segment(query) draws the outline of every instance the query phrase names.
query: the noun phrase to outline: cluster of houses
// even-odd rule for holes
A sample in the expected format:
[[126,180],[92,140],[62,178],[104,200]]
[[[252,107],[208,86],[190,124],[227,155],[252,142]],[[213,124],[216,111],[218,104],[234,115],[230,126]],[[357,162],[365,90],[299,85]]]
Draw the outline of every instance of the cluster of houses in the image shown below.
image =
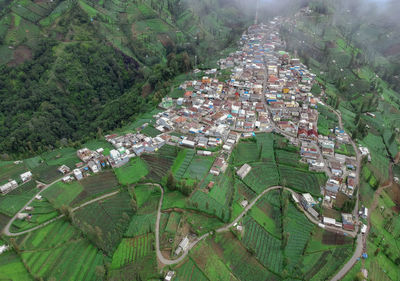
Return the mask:
[[[17,188],[19,185],[19,184],[16,179],[12,179],[2,185],[0,185],[0,193],[2,194],[6,194]],[[32,178],[32,174],[30,171],[26,171],[28,172],[25,172],[20,175],[20,179],[22,184],[27,182],[31,180]]]

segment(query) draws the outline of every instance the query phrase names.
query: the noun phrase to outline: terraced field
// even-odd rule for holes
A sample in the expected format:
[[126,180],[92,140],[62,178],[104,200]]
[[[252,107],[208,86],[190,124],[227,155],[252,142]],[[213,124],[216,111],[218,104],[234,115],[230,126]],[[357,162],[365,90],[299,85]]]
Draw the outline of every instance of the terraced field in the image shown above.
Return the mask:
[[153,249],[154,235],[150,234],[145,234],[145,235],[134,237],[136,238],[124,238],[119,245],[117,249],[114,253],[112,260],[111,267],[113,269],[119,268],[129,263],[133,263],[137,260],[144,257],[150,253]]

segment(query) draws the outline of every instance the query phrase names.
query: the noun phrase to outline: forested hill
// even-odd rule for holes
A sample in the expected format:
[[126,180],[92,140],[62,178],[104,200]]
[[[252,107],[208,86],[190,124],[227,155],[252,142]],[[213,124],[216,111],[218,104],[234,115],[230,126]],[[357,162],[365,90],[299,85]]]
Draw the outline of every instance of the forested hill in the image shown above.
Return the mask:
[[190,70],[193,66],[196,55],[198,66],[206,67],[224,49],[235,43],[237,38],[251,21],[251,14],[246,14],[242,6],[234,1],[216,0],[138,0],[134,1],[120,0],[68,0],[64,1],[36,0],[20,0],[16,1],[0,0],[0,152],[3,158],[25,156],[63,145],[72,145],[89,138],[93,138],[132,120],[140,113],[153,107],[170,89],[169,81],[178,74]]

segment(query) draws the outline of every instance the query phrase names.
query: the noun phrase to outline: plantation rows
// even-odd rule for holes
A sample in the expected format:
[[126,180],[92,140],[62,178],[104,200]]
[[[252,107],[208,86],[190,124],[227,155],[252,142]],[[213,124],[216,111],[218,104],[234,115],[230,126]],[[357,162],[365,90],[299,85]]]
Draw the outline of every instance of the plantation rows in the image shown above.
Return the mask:
[[156,219],[156,215],[157,214],[154,213],[150,214],[135,214],[132,218],[128,228],[123,236],[128,237],[132,237],[142,235],[147,233],[154,232],[154,230]]
[[120,193],[101,203],[94,203],[86,207],[79,210],[75,213],[75,223],[81,228],[84,233],[95,233],[95,244],[109,254],[111,254],[119,242],[126,227],[129,223],[129,219],[133,212],[130,202],[130,197],[125,191],[124,193]]
[[281,184],[287,187],[297,190],[301,192],[308,192],[315,195],[320,195],[320,187],[324,185],[327,179],[325,173],[313,173],[296,169],[295,168],[281,165],[279,167],[279,173],[281,177]]
[[351,246],[344,248],[336,248],[333,252],[328,250],[328,254],[323,258],[326,258],[326,262],[322,264],[318,263],[313,267],[319,271],[311,270],[306,276],[311,278],[307,280],[327,280],[335,273],[338,268],[342,266],[349,256],[351,256],[353,250]]
[[274,136],[275,135],[271,134],[261,133],[263,134],[257,134],[256,138],[257,140],[257,144],[258,148],[261,152],[260,151],[261,160],[264,161],[275,161],[274,150]]
[[226,233],[217,235],[216,241],[223,252],[224,262],[228,265],[232,272],[239,280],[250,281],[256,281],[263,280],[274,281],[279,279],[265,268],[261,263],[257,261],[255,257],[251,254],[248,251],[239,240],[233,238],[233,234],[229,233]]
[[23,250],[46,249],[64,244],[65,243],[72,239],[76,239],[80,237],[79,230],[67,222],[62,220],[59,220],[39,230],[32,232],[28,237],[24,243],[19,246]]
[[147,164],[150,169],[148,175],[145,177],[153,181],[159,182],[166,175],[173,163],[173,159],[151,154],[147,154],[142,156],[142,158]]
[[22,253],[22,258],[27,267],[36,276],[46,279],[53,278],[56,280],[96,280],[95,269],[97,265],[102,265],[103,261],[102,254],[91,244],[84,240],[80,240],[80,241],[68,243],[53,249],[48,250]]
[[260,155],[259,149],[256,143],[251,141],[244,141],[246,142],[241,141],[236,147],[232,154],[234,161],[234,165],[236,166],[251,162],[259,161]]
[[185,157],[183,161],[175,175],[175,176],[177,180],[181,180],[183,177],[193,158],[194,158],[195,152],[196,151],[187,149],[186,152]]
[[299,261],[303,253],[303,251],[311,235],[311,232],[314,226],[301,212],[297,210],[295,206],[291,203],[288,207],[288,211],[284,220],[284,231],[289,235],[287,243],[285,250],[285,254],[289,259],[290,263],[289,263],[292,267]]
[[281,249],[281,241],[271,235],[266,231],[256,222],[252,218],[247,217],[244,224],[245,228],[245,234],[243,239],[243,243],[249,248],[254,250],[257,258],[261,263],[272,271],[278,273],[282,272],[283,264],[283,255]]
[[111,267],[115,269],[123,266],[147,255],[152,251],[153,235],[151,234],[148,234],[134,238],[127,238],[122,240],[118,247],[113,256]]
[[279,185],[279,175],[278,170],[275,163],[271,161],[267,162],[264,162],[251,164],[252,168],[248,175],[244,178],[244,182],[249,186],[258,194],[265,190],[268,187]]
[[177,269],[177,275],[174,279],[174,280],[179,281],[207,281],[208,279],[202,272],[195,264],[192,260],[193,259],[188,259],[184,264]]
[[299,153],[290,152],[285,150],[277,150],[275,151],[276,155],[276,161],[280,164],[282,164],[296,167],[299,166],[300,162],[299,164],[300,157]]
[[209,214],[215,215],[225,221],[228,217],[228,211],[225,207],[225,206],[219,203],[213,198],[209,196],[203,192],[199,190],[197,190],[192,196],[190,199],[189,203],[189,207],[197,209]]

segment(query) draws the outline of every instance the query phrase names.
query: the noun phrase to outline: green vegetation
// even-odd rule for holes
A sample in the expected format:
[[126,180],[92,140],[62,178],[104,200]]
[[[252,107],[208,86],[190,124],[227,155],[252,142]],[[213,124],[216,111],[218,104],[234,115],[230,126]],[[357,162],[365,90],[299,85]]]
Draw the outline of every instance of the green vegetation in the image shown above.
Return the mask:
[[111,269],[119,268],[129,263],[133,263],[137,260],[149,254],[152,250],[153,236],[149,234],[132,238],[123,239],[119,245],[113,256],[111,265]]
[[281,250],[281,241],[268,233],[262,226],[252,219],[248,217],[244,220],[245,233],[243,238],[243,242],[245,246],[255,253],[255,257],[265,266],[271,271],[277,274],[280,274],[283,268],[283,254]]
[[16,189],[10,192],[5,196],[0,196],[0,212],[4,214],[9,216],[13,216],[39,191],[36,187],[36,183],[32,180],[31,181],[20,186]]
[[135,157],[130,160],[129,164],[127,164],[119,168],[115,168],[115,173],[117,177],[119,182],[123,185],[132,184],[137,182],[148,174],[148,170],[146,162],[144,162],[141,158]]
[[1,268],[0,275],[0,279],[9,280],[7,279],[15,280],[19,280],[24,281],[33,280],[33,279],[28,272],[24,266],[20,258],[15,252],[11,251],[1,254],[0,257],[0,264]]
[[58,182],[50,187],[41,194],[48,199],[52,204],[55,208],[59,208],[64,205],[66,206],[70,204],[84,189],[82,185],[77,181],[75,181],[70,183],[66,183]]
[[78,210],[73,216],[73,221],[94,244],[104,251],[107,255],[111,256],[113,252],[119,243],[128,225],[133,212],[130,196],[127,192],[121,192],[103,201],[96,202]]
[[[215,62],[225,48],[229,50],[251,19],[238,4],[215,0],[200,2],[171,0],[134,2],[111,0],[95,0],[38,2],[25,1],[2,1],[0,11],[0,73],[2,84],[0,109],[3,114],[1,118],[0,149],[6,158],[29,155],[59,147],[78,145],[97,136],[100,140],[103,133],[136,121],[139,114],[154,108],[163,96],[169,93],[175,77],[188,72],[197,57],[197,68],[216,67]],[[22,106],[9,106],[10,102],[16,102]]]
[[19,247],[21,251],[21,256],[24,263],[28,270],[35,276],[48,279],[55,278],[58,280],[92,280],[98,277],[95,272],[96,266],[103,266],[103,255],[95,247],[82,237],[78,229],[72,226],[66,221],[60,220],[41,229],[35,231],[29,234]]

